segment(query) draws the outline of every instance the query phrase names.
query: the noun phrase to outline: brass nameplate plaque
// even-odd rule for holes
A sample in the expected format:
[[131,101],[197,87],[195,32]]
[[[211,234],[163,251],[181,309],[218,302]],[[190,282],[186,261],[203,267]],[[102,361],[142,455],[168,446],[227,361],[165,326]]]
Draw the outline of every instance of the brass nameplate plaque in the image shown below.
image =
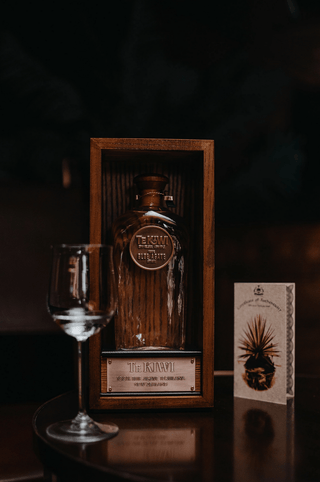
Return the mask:
[[107,358],[107,389],[108,393],[143,392],[191,392],[195,391],[196,375],[196,361],[194,357],[176,357],[120,358]]

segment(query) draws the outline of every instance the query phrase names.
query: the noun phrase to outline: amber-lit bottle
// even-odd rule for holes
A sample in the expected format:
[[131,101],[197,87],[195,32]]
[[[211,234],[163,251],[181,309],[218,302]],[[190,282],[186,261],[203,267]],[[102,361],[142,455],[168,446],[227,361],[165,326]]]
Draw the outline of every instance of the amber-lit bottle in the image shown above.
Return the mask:
[[134,179],[139,191],[137,208],[122,215],[114,223],[112,229],[113,233],[115,264],[118,288],[118,313],[115,320],[115,340],[117,349],[133,349],[156,350],[169,349],[180,350],[184,349],[186,333],[186,301],[188,234],[181,217],[173,213],[167,208],[164,191],[169,178],[156,174],[139,175]]

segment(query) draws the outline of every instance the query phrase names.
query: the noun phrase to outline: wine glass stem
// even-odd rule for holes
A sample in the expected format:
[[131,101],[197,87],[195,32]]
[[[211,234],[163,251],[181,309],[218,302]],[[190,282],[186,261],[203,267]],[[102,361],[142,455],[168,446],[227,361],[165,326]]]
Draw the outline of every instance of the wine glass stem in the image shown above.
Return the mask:
[[85,374],[82,349],[83,346],[81,341],[78,341],[78,397],[79,413],[84,414],[86,414],[85,398],[84,394],[85,382]]

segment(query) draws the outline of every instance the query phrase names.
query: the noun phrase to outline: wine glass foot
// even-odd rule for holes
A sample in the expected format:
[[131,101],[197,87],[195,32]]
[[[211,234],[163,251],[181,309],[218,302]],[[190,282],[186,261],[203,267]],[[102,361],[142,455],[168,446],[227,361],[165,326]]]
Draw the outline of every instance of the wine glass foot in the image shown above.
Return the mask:
[[103,424],[99,423],[100,424],[95,423],[87,414],[79,413],[74,419],[55,423],[49,426],[46,431],[48,436],[52,438],[60,441],[78,443],[91,443],[109,439],[116,435],[119,430],[118,426],[112,423]]

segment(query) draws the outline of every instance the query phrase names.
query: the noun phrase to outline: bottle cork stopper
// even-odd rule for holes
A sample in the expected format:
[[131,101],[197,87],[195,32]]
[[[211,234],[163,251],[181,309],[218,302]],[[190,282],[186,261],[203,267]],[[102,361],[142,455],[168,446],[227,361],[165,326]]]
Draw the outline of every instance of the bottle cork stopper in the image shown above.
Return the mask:
[[134,183],[137,185],[139,192],[147,191],[152,191],[163,192],[163,191],[169,180],[166,176],[158,174],[151,174],[140,174],[134,178]]

